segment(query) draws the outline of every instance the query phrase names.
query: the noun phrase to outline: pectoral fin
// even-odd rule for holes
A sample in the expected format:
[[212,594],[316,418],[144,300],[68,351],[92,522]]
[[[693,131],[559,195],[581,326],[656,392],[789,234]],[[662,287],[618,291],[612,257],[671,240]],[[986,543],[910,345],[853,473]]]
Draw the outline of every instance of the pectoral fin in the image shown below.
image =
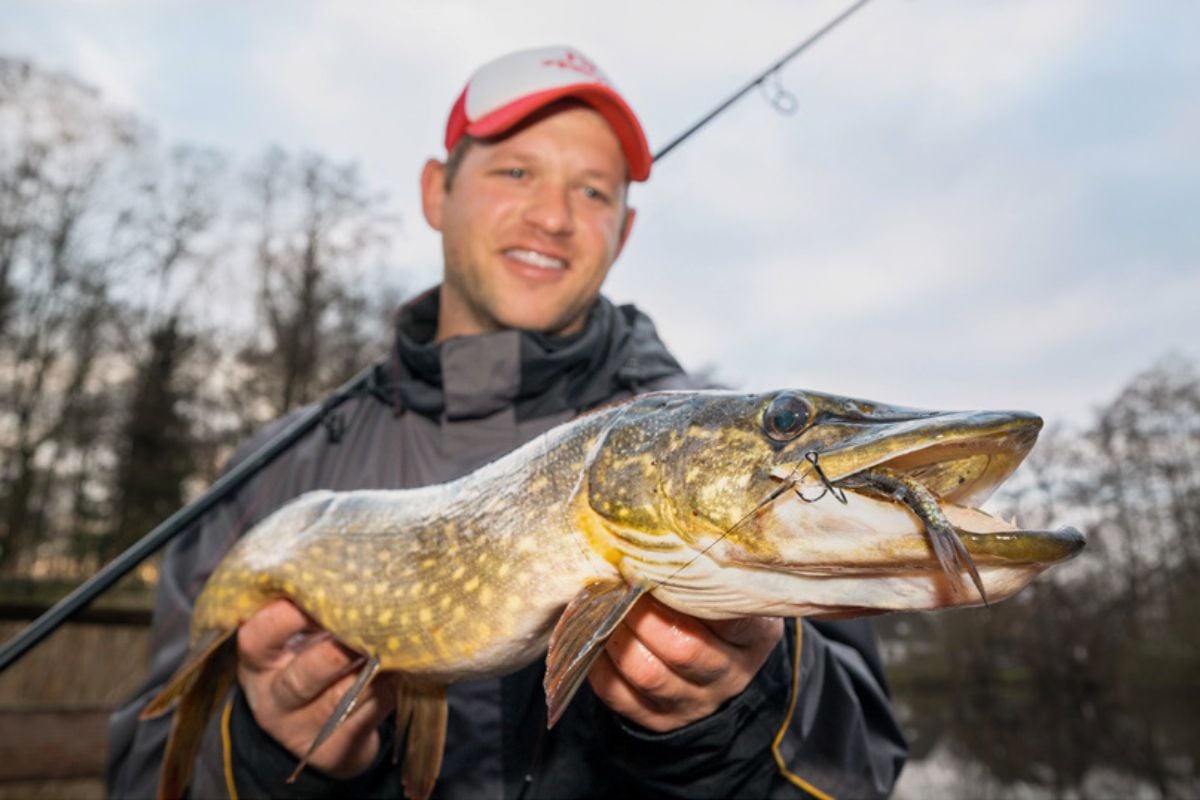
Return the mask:
[[608,639],[633,605],[648,589],[643,585],[631,586],[623,581],[598,581],[587,585],[568,605],[551,634],[544,685],[548,709],[547,727],[552,727],[559,719]]
[[168,710],[174,701],[178,700],[161,768],[158,795],[160,799],[182,797],[189,781],[207,721],[214,714],[236,677],[236,643],[231,637],[235,630],[218,631],[199,640],[186,661],[163,690],[142,713],[143,719],[157,716]]
[[291,784],[298,777],[317,748],[326,741],[349,716],[357,705],[358,700],[380,670],[380,660],[372,655],[366,662],[355,681],[342,697],[287,781]]
[[396,752],[394,758],[399,755],[400,741],[404,741],[404,756],[402,776],[406,796],[412,800],[426,800],[431,794],[442,764],[447,724],[448,710],[445,686],[418,686],[402,680],[398,683],[396,717]]

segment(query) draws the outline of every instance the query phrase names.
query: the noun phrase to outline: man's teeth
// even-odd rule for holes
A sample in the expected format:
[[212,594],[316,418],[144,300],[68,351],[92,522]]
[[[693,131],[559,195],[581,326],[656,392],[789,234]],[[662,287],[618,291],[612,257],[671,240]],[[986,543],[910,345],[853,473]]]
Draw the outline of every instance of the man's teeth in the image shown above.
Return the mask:
[[547,269],[565,269],[567,265],[565,261],[535,251],[523,249],[510,249],[505,251],[506,255],[524,263],[537,267]]

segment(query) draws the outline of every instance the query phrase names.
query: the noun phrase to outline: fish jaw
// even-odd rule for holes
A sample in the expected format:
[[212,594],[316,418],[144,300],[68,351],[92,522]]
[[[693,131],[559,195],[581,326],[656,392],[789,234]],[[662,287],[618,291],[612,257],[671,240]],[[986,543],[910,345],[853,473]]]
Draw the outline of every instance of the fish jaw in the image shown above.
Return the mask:
[[[866,425],[846,435],[832,447],[815,451],[821,474],[831,482],[836,483],[866,469],[885,466],[914,478],[944,500],[971,506],[979,506],[1012,474],[1033,447],[1043,423],[1038,415],[1019,411],[988,411],[984,412],[943,412],[910,419]],[[806,486],[823,487],[823,481],[810,460],[803,457],[774,466],[770,473],[778,480],[797,478]]]
[[[942,412],[907,408],[813,392],[789,390],[759,395],[658,393],[631,405],[608,439],[624,446],[610,454],[606,447],[592,469],[593,506],[602,514],[645,528],[680,522],[680,532],[701,542],[708,531],[729,531],[784,484],[798,483],[810,497],[820,493],[827,482],[836,482],[877,467],[899,472],[947,501],[978,507],[1016,468],[1034,445],[1043,421],[1036,415],[1019,411]],[[635,518],[608,512],[607,507],[646,509]],[[794,426],[787,431],[776,430],[781,405]],[[629,486],[644,488],[639,497],[629,497]],[[659,487],[645,477],[655,472]],[[649,494],[660,487],[658,498]]]
[[[901,504],[848,491],[843,504],[829,496],[809,503],[792,491],[774,500],[736,533],[717,539],[685,570],[667,580],[654,593],[668,603],[701,617],[722,618],[749,614],[809,616],[835,618],[903,610],[926,610],[984,604],[974,587],[963,590],[954,585],[936,560],[922,522]],[[951,504],[942,506],[978,569],[990,603],[1011,597],[1047,568],[1075,556],[1084,545],[1083,536],[1073,528],[1051,531],[1023,530],[979,510]]]

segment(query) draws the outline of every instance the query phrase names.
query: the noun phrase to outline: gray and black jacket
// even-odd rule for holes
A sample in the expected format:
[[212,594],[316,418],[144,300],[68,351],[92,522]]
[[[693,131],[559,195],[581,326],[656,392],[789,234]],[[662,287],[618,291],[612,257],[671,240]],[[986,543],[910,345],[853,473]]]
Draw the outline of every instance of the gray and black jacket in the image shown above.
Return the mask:
[[[170,718],[139,722],[138,713],[179,665],[186,653],[191,606],[209,574],[240,533],[286,501],[312,489],[407,488],[453,480],[582,411],[641,391],[697,387],[661,343],[650,320],[632,306],[617,307],[601,297],[581,334],[563,338],[511,331],[432,343],[439,299],[433,290],[402,309],[393,356],[378,367],[372,388],[339,408],[340,425],[317,429],[172,544],[163,563],[154,614],[150,675],[145,685],[111,716],[108,788],[113,798],[152,798]],[[728,797],[799,797],[804,793],[780,776],[769,749],[787,708],[794,640],[790,632],[746,690],[708,718],[667,734],[652,733],[619,717],[597,700],[585,683],[554,730],[546,731],[540,661],[504,678],[452,686],[445,760],[434,792],[437,798]],[[893,716],[871,628],[866,622],[816,623],[804,622],[800,699],[781,751],[792,771],[820,790],[840,798],[867,798],[889,794],[905,758],[906,747]],[[228,725],[228,764],[217,721],[209,726],[190,790],[190,797],[229,797],[225,768],[231,768],[239,797],[403,797],[398,770],[390,762],[392,728],[384,724],[379,760],[355,781],[337,781],[308,768],[294,784],[284,783],[296,760],[258,728],[236,688]],[[270,426],[234,456],[242,458],[284,423]]]

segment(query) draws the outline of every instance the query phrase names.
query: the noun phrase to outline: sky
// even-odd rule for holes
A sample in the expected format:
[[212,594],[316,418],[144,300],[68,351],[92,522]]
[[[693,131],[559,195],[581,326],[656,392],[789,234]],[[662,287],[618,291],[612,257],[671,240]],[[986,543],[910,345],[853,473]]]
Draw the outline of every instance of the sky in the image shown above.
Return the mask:
[[[1022,408],[1068,424],[1083,424],[1134,375],[1168,354],[1200,358],[1200,47],[1200,4],[1168,0],[1005,0],[874,0],[782,71],[770,85],[791,97],[795,111],[784,115],[757,89],[657,164],[648,184],[633,187],[636,227],[605,288],[611,298],[645,308],[683,364],[745,389],[805,388],[928,408]],[[419,1],[397,2],[203,2],[0,0],[0,53],[78,76],[150,124],[168,141],[214,146],[248,160],[272,145],[356,162],[372,187],[386,191],[403,224],[389,261],[413,291],[435,283],[440,273],[440,242],[420,216],[416,179],[426,158],[441,156],[445,115],[475,66],[514,49],[571,43],[599,64],[638,112],[655,151],[851,3],[842,2],[708,2],[608,0],[604,3]]]

